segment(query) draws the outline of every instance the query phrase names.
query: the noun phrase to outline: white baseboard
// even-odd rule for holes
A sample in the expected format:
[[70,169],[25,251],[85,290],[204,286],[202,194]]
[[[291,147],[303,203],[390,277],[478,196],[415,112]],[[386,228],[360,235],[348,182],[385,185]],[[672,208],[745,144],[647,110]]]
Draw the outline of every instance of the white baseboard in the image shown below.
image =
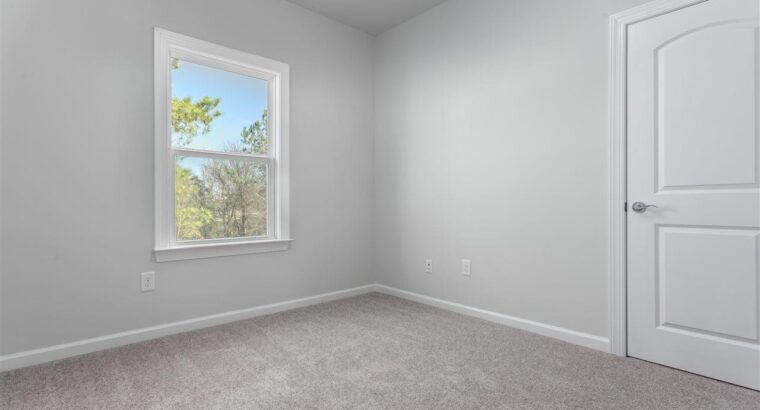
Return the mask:
[[359,287],[293,300],[217,314],[124,332],[68,343],[0,356],[0,372],[29,366],[117,347],[170,335],[304,307],[372,292],[379,292],[512,327],[528,331],[605,352],[609,352],[610,344],[607,338],[588,334],[542,323],[506,315],[456,303],[430,297],[379,284],[372,284]]
[[93,352],[166,336],[270,314],[359,295],[376,291],[376,285],[372,284],[364,286],[293,300],[191,319],[88,339],[6,355],[0,356],[0,372],[34,365]]
[[529,320],[506,315],[469,306],[434,298],[378,284],[376,290],[383,293],[466,315],[539,334],[582,346],[606,352],[610,352],[609,338],[602,337]]

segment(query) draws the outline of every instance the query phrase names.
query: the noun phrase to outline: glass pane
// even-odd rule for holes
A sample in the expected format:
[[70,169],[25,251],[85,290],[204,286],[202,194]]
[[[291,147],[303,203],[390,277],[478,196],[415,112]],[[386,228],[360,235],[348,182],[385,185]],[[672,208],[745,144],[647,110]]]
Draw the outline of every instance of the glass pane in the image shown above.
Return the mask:
[[175,209],[176,237],[177,241],[262,236],[267,235],[267,167],[266,163],[228,159],[216,159],[196,157],[177,157],[175,168]]
[[172,58],[172,74],[171,78],[172,98],[171,106],[172,146],[223,152],[242,152],[256,154],[266,154],[268,150],[268,129],[267,124],[268,102],[268,85],[267,81]]

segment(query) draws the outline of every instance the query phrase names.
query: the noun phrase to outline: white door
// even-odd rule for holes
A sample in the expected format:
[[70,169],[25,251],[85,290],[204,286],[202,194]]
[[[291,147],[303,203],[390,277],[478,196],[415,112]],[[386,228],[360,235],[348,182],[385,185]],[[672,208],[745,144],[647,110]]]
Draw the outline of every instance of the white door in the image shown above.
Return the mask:
[[[760,34],[758,30],[759,0],[709,0],[631,25],[628,32],[628,126],[627,138],[628,160],[627,224],[628,228],[628,355],[760,390],[759,308],[760,214],[760,142],[758,136],[760,125]],[[656,206],[637,212],[632,209],[635,202]]]

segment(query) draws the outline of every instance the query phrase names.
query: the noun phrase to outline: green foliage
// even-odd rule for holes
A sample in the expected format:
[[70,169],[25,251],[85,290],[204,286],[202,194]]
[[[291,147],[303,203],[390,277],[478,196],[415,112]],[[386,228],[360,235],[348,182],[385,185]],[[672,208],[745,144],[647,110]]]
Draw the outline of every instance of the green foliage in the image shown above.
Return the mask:
[[213,213],[214,221],[206,227],[206,234],[210,237],[237,237],[260,236],[266,234],[267,226],[266,169],[264,165],[247,161],[214,160],[204,165],[202,172],[204,181],[208,189],[206,199]]
[[268,132],[267,121],[268,113],[266,109],[262,115],[261,119],[246,127],[245,126],[241,132],[241,143],[244,145],[243,152],[258,154],[266,154],[268,151]]
[[211,122],[222,115],[222,111],[217,109],[222,99],[205,96],[194,102],[191,97],[180,98],[172,97],[171,112],[171,117],[172,127],[176,137],[175,143],[180,146],[189,144],[198,133],[205,134],[211,131]]
[[267,234],[267,212],[266,165],[247,161],[239,161],[216,159],[209,159],[202,165],[200,170],[202,177],[196,177],[191,170],[178,165],[176,169],[175,189],[176,193],[176,213],[177,240],[186,240],[262,236]]
[[[221,110],[217,109],[222,99],[205,96],[194,102],[191,97],[179,98],[172,95],[171,108],[171,121],[173,131],[176,137],[175,143],[180,146],[187,145],[199,134],[205,134],[211,131],[211,123],[223,114]],[[171,66],[173,70],[181,69],[180,60],[173,58],[171,60]]]
[[203,227],[210,223],[213,219],[211,211],[200,205],[202,196],[201,186],[202,182],[192,174],[191,170],[182,167],[177,165],[175,170],[176,222],[176,237],[180,240],[203,239]]

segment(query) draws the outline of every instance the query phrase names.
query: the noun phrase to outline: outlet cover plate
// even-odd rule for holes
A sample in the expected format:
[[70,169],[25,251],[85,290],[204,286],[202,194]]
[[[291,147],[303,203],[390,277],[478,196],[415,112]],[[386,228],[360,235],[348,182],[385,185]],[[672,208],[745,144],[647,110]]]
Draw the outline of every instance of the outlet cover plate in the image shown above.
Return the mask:
[[141,275],[141,291],[144,292],[155,291],[155,272],[142,272]]
[[467,276],[471,276],[471,260],[469,259],[462,259],[461,264],[461,271],[462,275]]

